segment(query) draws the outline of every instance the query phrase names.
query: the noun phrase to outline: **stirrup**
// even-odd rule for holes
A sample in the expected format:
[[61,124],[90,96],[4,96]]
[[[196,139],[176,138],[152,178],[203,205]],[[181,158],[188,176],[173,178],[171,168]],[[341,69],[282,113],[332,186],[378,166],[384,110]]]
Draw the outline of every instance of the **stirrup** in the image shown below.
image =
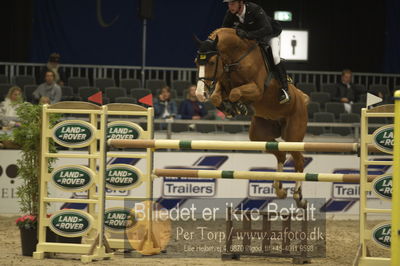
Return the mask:
[[[282,104],[289,102],[290,98],[289,94],[283,89],[280,90],[284,93],[282,94],[281,94],[279,99],[279,103]],[[282,97],[283,96],[285,97]]]

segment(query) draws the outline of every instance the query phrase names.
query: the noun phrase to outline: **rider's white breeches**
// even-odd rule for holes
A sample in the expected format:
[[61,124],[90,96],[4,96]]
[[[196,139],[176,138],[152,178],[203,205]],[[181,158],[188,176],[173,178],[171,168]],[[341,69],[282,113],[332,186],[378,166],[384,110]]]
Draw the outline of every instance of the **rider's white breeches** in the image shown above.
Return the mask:
[[276,65],[279,64],[281,59],[280,58],[280,38],[279,36],[277,37],[273,37],[269,42],[269,44],[271,48],[274,61],[275,66]]

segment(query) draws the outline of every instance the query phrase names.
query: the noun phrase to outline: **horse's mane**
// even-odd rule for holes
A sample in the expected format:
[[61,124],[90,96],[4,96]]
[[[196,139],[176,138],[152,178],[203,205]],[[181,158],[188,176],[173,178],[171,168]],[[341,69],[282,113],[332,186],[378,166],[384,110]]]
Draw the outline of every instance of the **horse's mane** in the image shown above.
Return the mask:
[[235,45],[236,46],[241,46],[242,48],[246,48],[250,46],[250,45],[255,42],[252,40],[242,39],[236,34],[236,30],[232,28],[218,28],[209,34],[208,38],[214,40],[218,34],[219,43],[221,41],[223,42],[230,39],[233,45],[234,43]]
[[221,27],[223,28],[218,28],[211,32],[208,37],[211,39],[214,39],[216,35],[220,33],[223,34],[233,34],[237,31],[235,29],[231,28],[227,28]]
[[222,28],[218,28],[216,29],[209,34],[208,38],[211,39],[215,39],[215,38],[218,33]]

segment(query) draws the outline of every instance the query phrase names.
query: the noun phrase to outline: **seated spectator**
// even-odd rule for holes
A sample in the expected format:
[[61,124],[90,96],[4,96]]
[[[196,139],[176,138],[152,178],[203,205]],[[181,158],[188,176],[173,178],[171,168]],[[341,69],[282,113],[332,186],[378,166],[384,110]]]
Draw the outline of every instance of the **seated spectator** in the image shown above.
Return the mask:
[[41,69],[39,76],[39,81],[38,83],[42,82],[45,78],[45,75],[48,70],[51,70],[54,74],[55,78],[55,82],[61,86],[64,86],[66,79],[65,73],[63,69],[59,64],[60,60],[60,55],[57,53],[52,53],[49,57],[47,64],[42,68]]
[[181,104],[179,109],[179,113],[182,119],[189,119],[198,120],[202,118],[207,115],[207,111],[203,103],[199,102],[196,96],[196,87],[197,86],[193,85],[189,87],[189,90],[187,95],[187,99],[184,100]]
[[46,104],[50,104],[50,100],[49,97],[45,96],[42,96],[39,101],[39,104],[42,105]]
[[33,95],[34,99],[38,102],[41,97],[44,96],[48,97],[50,99],[50,103],[53,104],[59,102],[61,99],[62,94],[61,87],[57,84],[56,83],[54,79],[55,75],[54,74],[51,70],[47,70],[45,76],[45,82],[40,85],[39,86],[33,93]]
[[1,103],[0,108],[1,115],[2,119],[2,124],[4,127],[11,128],[20,126],[20,123],[16,120],[18,120],[17,111],[16,111],[19,105],[23,102],[22,97],[22,91],[19,87],[15,86],[14,86],[9,89],[9,90],[7,95],[4,101]]
[[345,108],[346,112],[351,113],[351,105],[354,101],[355,97],[354,92],[354,86],[352,82],[352,74],[351,70],[345,68],[342,72],[341,78],[340,82],[336,84],[336,93],[334,97],[333,96],[332,101],[341,102],[343,103]]
[[162,88],[158,96],[154,101],[155,118],[160,118],[165,119],[172,118],[176,117],[177,113],[177,107],[176,102],[172,99],[171,98],[171,93],[170,89],[167,85],[166,87]]

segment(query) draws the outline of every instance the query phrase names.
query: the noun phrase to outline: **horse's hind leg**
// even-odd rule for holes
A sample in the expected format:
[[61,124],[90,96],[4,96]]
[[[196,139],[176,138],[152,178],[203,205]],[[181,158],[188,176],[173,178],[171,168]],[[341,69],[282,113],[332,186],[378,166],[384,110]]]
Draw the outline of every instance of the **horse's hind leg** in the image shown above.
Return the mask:
[[[306,125],[307,117],[305,113],[305,108],[299,108],[299,110],[296,114],[296,117],[293,117],[287,121],[287,123],[284,128],[284,132],[283,132],[282,136],[285,141],[292,142],[302,142],[306,131]],[[296,203],[299,208],[306,208],[307,202],[303,199],[302,190],[302,181],[296,181],[295,191],[294,192],[293,197]],[[295,172],[304,172],[304,155],[300,152],[290,152],[293,158],[295,166]]]
[[[296,203],[297,207],[302,208],[306,208],[307,205],[307,201],[303,199],[302,190],[302,181],[296,181],[295,188],[293,195],[293,197]],[[304,157],[301,152],[291,152],[291,154],[293,158],[295,166],[295,171],[298,172],[303,172],[304,170]]]
[[[283,199],[287,197],[287,187],[286,189],[282,187],[282,182],[280,181],[274,180],[273,182],[273,186],[275,190],[275,192],[278,198]],[[286,153],[284,152],[272,152],[275,156],[277,159],[277,172],[283,172],[283,169],[284,163],[286,159]]]
[[[256,117],[253,117],[251,123],[249,132],[249,136],[250,140],[255,141],[277,141],[274,139],[280,137],[280,124],[276,121],[268,120]],[[286,159],[286,153],[278,151],[273,151],[271,152],[277,159],[277,171],[279,172],[283,171],[283,166]],[[286,198],[287,194],[287,189],[282,189],[282,182],[274,180],[273,186],[275,190],[277,197],[281,199]]]

